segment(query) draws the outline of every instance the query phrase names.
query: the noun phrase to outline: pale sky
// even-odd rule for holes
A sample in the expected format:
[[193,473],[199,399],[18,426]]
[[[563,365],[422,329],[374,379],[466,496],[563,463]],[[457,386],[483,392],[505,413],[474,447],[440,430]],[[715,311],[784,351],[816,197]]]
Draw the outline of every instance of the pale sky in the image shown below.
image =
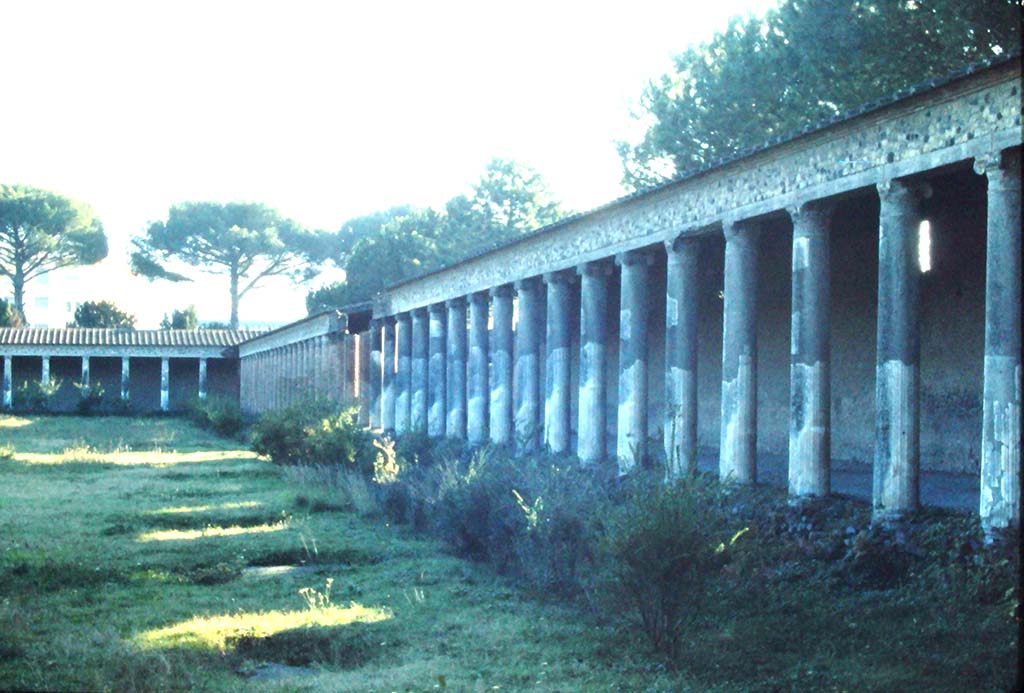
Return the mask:
[[[436,207],[469,188],[492,157],[511,158],[536,168],[563,205],[582,211],[621,196],[621,167],[613,141],[634,138],[640,130],[632,118],[645,83],[669,70],[672,56],[724,27],[730,16],[764,12],[775,0],[584,2],[286,2],[147,2],[0,0],[0,65],[4,66],[4,106],[0,111],[0,181],[47,188],[91,204],[103,222],[110,242],[110,256],[99,268],[80,273],[84,286],[73,300],[110,299],[139,316],[139,327],[155,327],[163,313],[195,303],[201,320],[228,320],[227,280],[221,276],[187,285],[143,281],[127,273],[128,241],[179,201],[261,201],[311,227],[335,230],[348,218],[403,203]],[[306,288],[280,280],[241,302],[241,320],[281,322],[303,317]]]

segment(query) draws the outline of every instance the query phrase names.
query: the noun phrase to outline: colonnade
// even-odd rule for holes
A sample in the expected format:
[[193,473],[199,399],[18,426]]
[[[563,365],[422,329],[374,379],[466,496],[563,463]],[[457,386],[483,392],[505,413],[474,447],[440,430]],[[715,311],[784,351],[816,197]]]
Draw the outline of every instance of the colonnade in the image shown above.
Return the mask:
[[[379,316],[371,325],[370,423],[400,434],[410,431],[465,439],[472,444],[513,445],[520,454],[545,448],[555,453],[575,453],[583,464],[595,464],[607,457],[609,365],[617,350],[617,423],[614,452],[622,475],[656,452],[648,449],[648,377],[650,345],[646,328],[651,299],[654,248],[647,246],[392,315]],[[880,521],[903,516],[919,505],[920,370],[918,233],[927,186],[914,176],[877,183],[879,203],[873,514]],[[988,196],[983,413],[979,512],[986,529],[1019,525],[1020,475],[1021,322],[1020,153],[1015,147],[975,161],[975,171],[986,177]],[[831,203],[825,200],[806,200],[785,210],[793,223],[792,241],[788,491],[799,502],[830,494],[830,263]],[[719,476],[746,484],[757,480],[757,266],[763,217],[720,219],[725,245]],[[663,449],[670,478],[695,470],[697,461],[697,281],[702,230],[665,237],[665,408]],[[578,443],[571,450],[571,386],[574,360],[578,362]],[[612,335],[608,311],[615,272],[619,272],[618,335]],[[574,311],[570,283],[580,283],[578,311]],[[578,335],[578,358],[572,353],[574,332]]]
[[[2,402],[4,408],[11,408],[13,404],[13,364],[15,355],[3,355],[3,389]],[[169,392],[170,388],[170,376],[169,357],[160,357],[160,411],[168,411],[170,404]],[[127,403],[130,399],[130,366],[131,356],[121,356],[120,399]],[[90,372],[91,355],[82,355],[80,377],[78,384],[82,386],[82,395],[86,397],[91,383]],[[207,395],[207,358],[199,357],[198,362],[198,398],[205,399]],[[40,382],[49,385],[51,381],[50,356],[42,354],[41,359]]]
[[[334,335],[324,334],[281,345],[244,356],[241,360],[240,369],[241,386],[247,408],[257,412],[289,406],[312,396],[339,401],[352,402],[357,400],[359,372],[369,374],[370,364],[367,357],[360,357],[360,336],[345,333]],[[369,406],[363,416],[363,422],[369,422]]]

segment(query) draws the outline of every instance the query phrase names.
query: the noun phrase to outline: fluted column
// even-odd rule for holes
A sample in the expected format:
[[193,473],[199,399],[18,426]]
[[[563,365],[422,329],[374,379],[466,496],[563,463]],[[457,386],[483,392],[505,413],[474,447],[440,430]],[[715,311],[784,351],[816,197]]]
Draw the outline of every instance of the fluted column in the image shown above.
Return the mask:
[[207,358],[200,358],[198,365],[198,397],[204,400],[207,396]]
[[428,408],[428,313],[426,308],[419,308],[412,312],[412,342],[411,385],[412,392],[411,399],[411,430],[421,433],[427,433]]
[[610,294],[610,278],[615,266],[608,260],[589,262],[577,268],[581,278],[580,357],[577,455],[583,464],[596,464],[607,457],[607,354],[609,334],[608,309]]
[[664,435],[666,462],[666,479],[673,479],[695,474],[697,470],[697,383],[698,349],[697,330],[699,239],[680,237],[665,243],[667,255],[666,275],[665,384],[666,389]]
[[568,452],[571,443],[570,406],[571,359],[570,352],[571,344],[570,283],[575,277],[571,270],[545,274],[544,279],[547,295],[544,424],[544,445],[552,452],[558,454]]
[[725,257],[723,349],[721,416],[720,464],[719,473],[722,480],[730,479],[740,483],[754,483],[756,478],[757,386],[757,284],[758,230],[754,225],[731,222],[723,224],[726,242]]
[[447,378],[446,395],[447,403],[446,436],[450,438],[465,439],[467,414],[466,403],[466,318],[466,301],[462,297],[446,301],[447,311]]
[[[127,356],[121,356],[121,401],[127,401],[131,393],[131,359]],[[50,378],[50,368],[49,359],[45,359],[43,365],[45,366],[43,370],[45,374],[43,378],[43,382],[49,382]]]
[[396,367],[395,350],[396,345],[395,336],[396,322],[393,317],[387,317],[382,322],[382,361],[383,365],[382,388],[381,426],[384,431],[395,431],[395,407],[396,395],[395,372]]
[[370,326],[370,335],[369,344],[370,354],[368,390],[369,422],[369,428],[374,429],[381,428],[381,394],[383,375],[383,361],[381,331],[381,323],[377,320],[372,320]]
[[86,387],[90,385],[90,356],[83,356],[81,363],[81,377],[80,384]]
[[506,445],[512,442],[513,422],[513,332],[512,324],[513,312],[513,289],[509,284],[489,290],[492,298],[493,324],[493,331],[490,342],[491,357],[490,362],[490,441],[497,445]]
[[519,454],[535,452],[539,446],[540,379],[539,366],[539,347],[541,323],[541,283],[536,277],[515,282],[518,295],[518,322],[515,334],[515,423],[515,436]]
[[397,316],[398,369],[396,375],[395,432],[400,435],[409,430],[411,407],[411,361],[412,351],[411,318],[410,313],[402,313]]
[[616,256],[616,262],[621,268],[620,301],[620,331],[617,436],[617,455],[620,474],[628,473],[639,464],[644,465],[647,459],[648,399],[647,369],[648,363],[648,345],[646,320],[649,309],[649,275],[654,256],[647,250],[635,250]]
[[161,361],[160,394],[160,409],[165,412],[169,410],[169,358],[163,357]]
[[927,190],[894,180],[878,185],[880,201],[878,297],[876,367],[875,457],[873,472],[873,516],[876,520],[895,518],[916,510],[919,504],[919,360],[920,350],[919,327],[919,228],[921,220],[920,199]]
[[830,378],[830,270],[829,209],[820,203],[808,203],[789,210],[793,223],[791,317],[790,400],[788,486],[791,499],[828,496],[830,492],[830,423],[831,401]]
[[987,176],[987,225],[985,339],[980,497],[980,518],[986,533],[1020,525],[1021,392],[1021,157],[1018,148],[976,162],[975,169]]
[[429,306],[428,375],[429,401],[428,414],[428,433],[431,437],[440,438],[445,436],[447,412],[446,392],[447,380],[447,315],[445,305],[441,303]]
[[4,408],[11,408],[13,403],[13,384],[12,380],[13,356],[9,355],[3,355],[3,404]]
[[489,298],[486,292],[478,292],[471,295],[469,310],[469,360],[468,364],[469,394],[467,408],[467,437],[470,444],[476,446],[486,443],[488,439],[488,405],[489,401],[488,372],[489,341],[488,328]]
[[[370,331],[368,330],[357,335],[358,347],[358,385],[359,423],[365,426],[369,426],[369,418],[371,395],[370,381],[371,377]],[[315,363],[320,364],[322,359],[318,358]],[[318,343],[324,338],[318,337]]]
[[50,384],[50,357],[45,355],[41,357],[41,374],[40,379],[43,384]]

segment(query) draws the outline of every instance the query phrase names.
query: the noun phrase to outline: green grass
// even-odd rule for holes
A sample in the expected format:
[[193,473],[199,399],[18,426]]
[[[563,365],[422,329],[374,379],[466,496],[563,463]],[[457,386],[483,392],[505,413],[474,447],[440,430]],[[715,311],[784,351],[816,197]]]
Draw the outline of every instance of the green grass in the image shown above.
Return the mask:
[[[498,576],[488,567],[453,558],[440,545],[371,515],[369,492],[353,479],[322,470],[280,469],[253,457],[243,446],[170,418],[0,417],[0,689],[89,690],[320,690],[324,691],[521,690],[749,691],[754,690],[1004,690],[1012,686],[1018,636],[1004,566],[947,569],[946,546],[956,554],[964,518],[937,516],[934,533],[917,542],[936,556],[896,586],[851,582],[833,558],[822,558],[835,534],[815,529],[818,539],[805,546],[798,535],[762,530],[743,537],[749,551],[724,571],[694,606],[677,661],[655,657],[633,624],[629,604],[562,603]],[[815,521],[843,532],[848,523],[863,528],[867,508],[839,500]],[[774,492],[757,491],[744,501],[769,515]],[[278,678],[263,678],[267,671],[293,672]]]
[[[0,417],[0,444],[15,451],[0,468],[0,689],[91,690],[203,689],[432,690],[443,685],[455,690],[532,690],[687,689],[686,681],[639,655],[623,632],[581,618],[576,610],[530,598],[490,570],[445,555],[436,544],[327,504],[308,502],[309,491],[233,443],[173,419]],[[247,678],[266,662],[305,668],[303,675],[278,679]],[[308,589],[323,593],[330,577],[330,602],[310,609]]]

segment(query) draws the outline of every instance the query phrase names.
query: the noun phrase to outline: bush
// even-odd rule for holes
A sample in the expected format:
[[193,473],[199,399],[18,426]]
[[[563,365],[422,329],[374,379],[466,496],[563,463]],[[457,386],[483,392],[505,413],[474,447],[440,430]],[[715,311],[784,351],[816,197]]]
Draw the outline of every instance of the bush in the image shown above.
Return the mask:
[[745,530],[734,533],[731,538],[721,529],[730,526],[730,520],[721,509],[716,485],[702,478],[690,478],[667,485],[652,472],[629,480],[628,498],[609,512],[601,545],[604,560],[609,572],[602,594],[616,604],[629,603],[639,617],[645,633],[656,650],[672,657],[677,655],[682,632],[693,606],[702,599],[708,579],[728,561],[730,548]]
[[276,464],[289,465],[303,464],[314,465],[345,464],[353,466],[366,477],[372,475],[376,454],[371,444],[372,436],[358,424],[357,409],[338,411],[332,403],[320,401],[309,401],[266,413],[254,425],[252,443],[253,451],[268,457]]
[[73,385],[78,391],[80,396],[76,404],[76,410],[78,414],[87,416],[97,414],[103,403],[104,389],[99,381],[87,384],[77,382]]
[[22,384],[14,394],[13,403],[16,410],[31,412],[47,412],[51,400],[63,384],[63,380],[51,379],[49,381],[39,380],[28,381]]
[[190,403],[189,410],[190,418],[201,428],[213,431],[221,436],[230,437],[237,436],[243,428],[245,423],[240,407],[237,402],[232,399],[221,397],[210,397],[203,399],[197,399]]

